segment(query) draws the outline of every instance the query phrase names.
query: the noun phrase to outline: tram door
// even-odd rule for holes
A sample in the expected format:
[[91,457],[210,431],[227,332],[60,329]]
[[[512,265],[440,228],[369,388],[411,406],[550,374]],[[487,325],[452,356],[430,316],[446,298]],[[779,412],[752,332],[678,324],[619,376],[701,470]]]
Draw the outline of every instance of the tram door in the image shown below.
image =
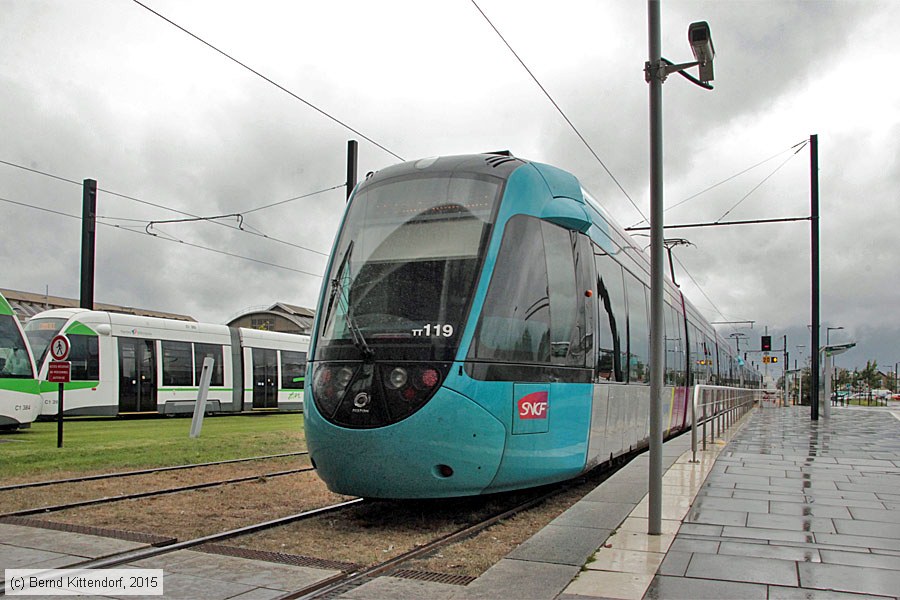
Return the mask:
[[147,340],[128,338],[118,338],[119,354],[119,412],[140,412],[157,411],[155,346],[153,340]]
[[277,355],[275,350],[252,348],[253,360],[253,409],[277,408],[278,404],[277,397],[278,386],[277,365]]

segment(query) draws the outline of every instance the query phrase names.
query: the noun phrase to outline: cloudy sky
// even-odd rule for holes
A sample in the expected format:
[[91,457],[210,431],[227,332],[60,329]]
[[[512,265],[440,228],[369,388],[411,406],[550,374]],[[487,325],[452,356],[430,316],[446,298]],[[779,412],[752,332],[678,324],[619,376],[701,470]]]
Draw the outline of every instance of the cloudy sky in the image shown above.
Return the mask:
[[[1,0],[0,13],[0,287],[77,298],[79,286],[81,180],[99,181],[96,300],[189,314],[202,321],[221,322],[249,307],[284,302],[313,307],[343,206],[347,139],[360,140],[360,175],[398,162],[428,156],[508,149],[518,156],[552,164],[574,173],[624,227],[643,219],[470,1],[300,1],[144,0],[146,5],[305,100],[315,109],[221,55],[132,0]],[[886,371],[900,359],[900,286],[894,280],[900,257],[896,216],[900,175],[900,89],[893,71],[900,58],[896,35],[900,4],[892,1],[663,1],[663,56],[680,63],[692,59],[685,32],[692,21],[709,21],[716,50],[714,91],[703,90],[674,75],[664,84],[666,221],[670,224],[809,216],[809,151],[795,145],[818,133],[820,154],[823,342],[828,325],[832,342],[856,341],[857,349],[839,358],[838,365],[851,367],[875,358]],[[480,6],[644,213],[649,211],[646,3],[635,0],[583,1],[477,0]],[[809,353],[810,293],[809,224],[801,222],[670,231],[693,245],[675,248],[677,282],[710,320],[753,320],[754,328],[721,326],[722,334],[743,333],[755,349],[765,329],[802,361]],[[243,231],[234,216],[211,222],[147,224],[184,216],[243,215]]]

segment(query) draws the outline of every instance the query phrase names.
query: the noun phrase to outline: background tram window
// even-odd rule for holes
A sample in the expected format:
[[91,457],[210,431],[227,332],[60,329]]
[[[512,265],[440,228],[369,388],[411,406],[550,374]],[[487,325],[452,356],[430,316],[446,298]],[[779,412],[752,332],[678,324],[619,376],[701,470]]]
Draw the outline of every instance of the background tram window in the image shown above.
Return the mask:
[[194,343],[195,380],[199,386],[204,358],[211,355],[214,359],[214,364],[210,382],[210,386],[224,386],[223,367],[223,346],[214,344]]
[[34,376],[24,341],[14,321],[15,317],[10,315],[0,315],[0,378],[33,378]]
[[540,220],[517,214],[507,222],[491,281],[484,303],[475,340],[470,351],[470,359],[520,363],[550,363],[550,303],[548,295],[548,279]]
[[304,389],[306,370],[306,364],[307,356],[305,352],[282,351],[281,356],[282,367],[281,372],[281,389]]
[[70,351],[68,359],[71,363],[71,381],[99,381],[99,341],[97,336],[67,333],[70,344]]
[[190,342],[162,341],[162,385],[167,386],[192,386],[194,369],[191,345]]
[[598,314],[597,369],[600,380],[625,382],[626,378],[625,362],[627,349],[625,295],[622,267],[596,245],[594,248],[598,290],[596,303]]
[[649,350],[649,337],[650,333],[646,286],[630,273],[625,274],[625,285],[628,304],[628,334],[629,345],[628,361],[629,383],[649,383],[650,379]]

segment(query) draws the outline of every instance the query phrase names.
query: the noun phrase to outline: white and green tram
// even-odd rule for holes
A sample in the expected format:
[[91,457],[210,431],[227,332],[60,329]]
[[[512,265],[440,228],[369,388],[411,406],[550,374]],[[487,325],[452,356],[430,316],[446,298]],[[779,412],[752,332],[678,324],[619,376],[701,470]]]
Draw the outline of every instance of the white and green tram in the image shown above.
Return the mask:
[[[193,412],[198,393],[203,360],[210,355],[214,360],[207,401],[207,411],[213,413],[235,413],[247,411],[302,411],[309,336],[298,335],[184,321],[78,309],[54,309],[37,314],[27,322],[25,332],[39,367],[40,380],[46,379],[50,359],[48,349],[49,341],[59,333],[65,334],[70,341],[71,382],[65,385],[64,414],[68,416],[150,414],[170,415]],[[58,385],[41,381],[42,416],[52,416],[58,413]]]
[[12,308],[0,293],[0,429],[9,429],[26,428],[40,415],[42,403],[36,372],[34,359],[19,322]]

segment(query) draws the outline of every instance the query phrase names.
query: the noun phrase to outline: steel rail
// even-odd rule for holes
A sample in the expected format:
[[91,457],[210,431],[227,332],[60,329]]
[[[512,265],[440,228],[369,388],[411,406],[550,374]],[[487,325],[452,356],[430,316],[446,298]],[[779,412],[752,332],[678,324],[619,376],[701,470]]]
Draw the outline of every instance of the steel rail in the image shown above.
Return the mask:
[[56,512],[68,509],[134,499],[170,494],[250,481],[272,477],[276,477],[305,472],[313,471],[315,467],[300,468],[264,474],[258,474],[223,480],[162,489],[93,499],[29,509],[0,514],[0,520],[11,517],[21,517],[52,512]]
[[[69,569],[101,569],[113,567],[131,562],[150,558],[183,549],[187,549],[209,543],[219,542],[228,539],[244,535],[337,511],[365,502],[361,497],[344,502],[319,508],[287,516],[193,539],[174,543],[159,547],[155,546],[147,546],[77,563],[71,565],[55,567]],[[0,595],[5,594],[5,581],[0,586]],[[40,573],[34,575],[40,577]]]
[[252,457],[202,463],[188,464],[103,474],[89,475],[57,480],[49,480],[0,486],[0,492],[5,491],[61,484],[140,475],[179,470],[259,460],[304,455],[309,453],[306,451]]
[[568,482],[535,496],[513,507],[473,524],[465,526],[454,532],[437,538],[426,544],[414,548],[384,562],[348,573],[340,573],[305,587],[277,597],[277,600],[292,600],[297,599],[308,600],[319,598],[370,577],[375,577],[396,570],[401,564],[428,554],[442,547],[472,536],[502,520],[507,519],[568,489],[570,485]]

